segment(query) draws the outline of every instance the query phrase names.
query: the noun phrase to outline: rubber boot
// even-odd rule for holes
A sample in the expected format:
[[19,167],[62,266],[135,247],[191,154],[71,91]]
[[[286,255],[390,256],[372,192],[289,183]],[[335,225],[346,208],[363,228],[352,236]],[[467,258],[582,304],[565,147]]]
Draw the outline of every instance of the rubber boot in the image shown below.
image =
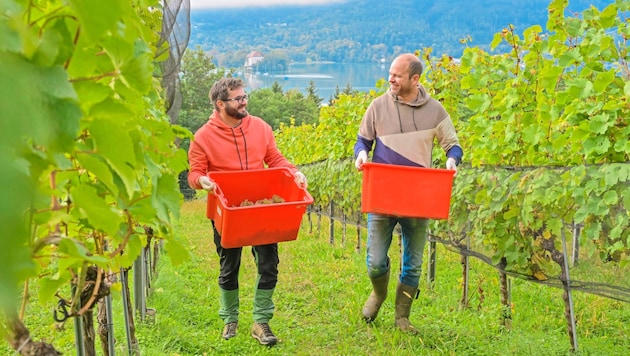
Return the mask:
[[417,329],[410,323],[409,319],[411,307],[413,299],[417,297],[418,292],[418,288],[409,286],[399,282],[398,283],[396,291],[395,308],[395,326],[404,332],[414,335],[418,333]]
[[219,287],[220,293],[220,301],[219,316],[224,322],[226,324],[238,321],[239,309],[239,289],[231,290],[225,290]]
[[365,303],[362,311],[364,319],[367,323],[372,322],[376,318],[382,304],[385,300],[387,296],[388,285],[389,281],[389,270],[382,276],[374,278],[370,277],[373,289],[369,297]]
[[268,323],[273,316],[275,308],[272,297],[274,293],[274,289],[267,290],[261,289],[255,289],[254,295],[253,308],[253,318],[255,322],[260,323]]

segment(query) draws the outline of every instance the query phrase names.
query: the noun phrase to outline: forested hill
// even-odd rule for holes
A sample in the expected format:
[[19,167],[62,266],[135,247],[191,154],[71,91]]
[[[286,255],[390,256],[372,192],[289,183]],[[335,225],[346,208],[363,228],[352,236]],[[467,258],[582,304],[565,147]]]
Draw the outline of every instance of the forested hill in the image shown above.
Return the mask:
[[[191,36],[189,47],[194,48],[198,45],[208,52],[223,66],[240,66],[248,53],[255,49],[267,56],[295,61],[375,62],[383,58],[389,61],[393,55],[405,51],[412,51],[425,47],[432,47],[436,56],[445,53],[455,57],[460,56],[464,47],[460,41],[470,36],[469,45],[487,48],[494,34],[511,24],[515,25],[518,34],[535,23],[546,29],[548,0],[395,0],[391,1],[373,0],[349,0],[343,3],[315,6],[265,7],[213,10],[193,10],[191,14]],[[589,0],[570,0],[567,10],[571,13],[579,13],[592,5],[601,10],[613,1]]]

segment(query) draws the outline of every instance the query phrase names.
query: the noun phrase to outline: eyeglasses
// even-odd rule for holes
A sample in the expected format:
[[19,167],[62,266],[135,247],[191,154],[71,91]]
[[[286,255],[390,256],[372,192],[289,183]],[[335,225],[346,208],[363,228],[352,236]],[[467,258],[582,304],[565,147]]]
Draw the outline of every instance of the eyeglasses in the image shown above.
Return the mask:
[[238,96],[234,98],[230,98],[222,100],[223,101],[235,101],[239,103],[240,104],[244,103],[242,102],[248,100],[248,95],[244,95],[242,96]]

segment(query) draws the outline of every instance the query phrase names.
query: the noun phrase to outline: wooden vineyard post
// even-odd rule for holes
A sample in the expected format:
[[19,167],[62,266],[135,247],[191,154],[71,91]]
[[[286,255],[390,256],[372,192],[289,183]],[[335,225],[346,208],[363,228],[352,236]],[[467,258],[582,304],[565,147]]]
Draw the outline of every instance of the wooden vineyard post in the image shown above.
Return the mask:
[[[108,294],[98,300],[97,310],[98,332],[101,343],[101,347],[104,355],[114,355],[115,347],[115,339],[113,325],[113,316],[112,303],[111,288]],[[111,285],[116,282],[116,274],[109,271],[106,276],[105,279],[107,285]],[[106,242],[104,245],[104,251],[108,251],[108,246]]]
[[312,210],[311,206],[309,206],[307,212],[307,217],[309,225],[309,233],[312,233],[313,231],[312,215],[311,217]]
[[329,227],[329,242],[332,246],[334,243],[334,201],[331,200],[330,204],[329,217],[330,224]]
[[572,225],[572,254],[571,263],[573,267],[577,267],[579,260],[579,244],[580,230],[580,225],[573,222]]
[[[428,256],[429,258],[427,266],[427,275],[430,289],[431,287],[432,289],[435,281],[436,271],[436,241],[429,237],[429,241]],[[430,233],[427,235],[430,237]]]
[[565,316],[567,320],[569,329],[568,331],[572,346],[572,351],[577,352],[578,350],[578,343],[577,339],[575,315],[572,297],[571,285],[569,271],[569,260],[568,256],[566,238],[564,228],[561,231],[562,240],[563,260],[561,278],[563,285],[564,292],[563,293],[563,298],[565,305]]
[[113,316],[111,294],[99,300],[97,310],[98,332],[101,343],[101,347],[104,355],[114,355],[115,345],[115,339],[113,327]]
[[322,214],[323,208],[319,208],[318,211],[318,215],[317,213],[318,219],[317,226],[318,236],[319,238],[319,235],[322,230],[321,231],[321,226]]
[[[464,309],[468,308],[469,304],[469,257],[467,253],[461,253],[460,262],[461,260],[463,277],[462,280],[462,299],[460,303],[460,308]],[[470,250],[470,239],[468,234],[466,238],[467,242],[466,251]]]
[[512,329],[511,297],[511,288],[510,281],[507,275],[504,271],[507,265],[507,261],[504,256],[500,261],[498,266],[500,271],[500,288],[502,311],[502,325],[508,329]]

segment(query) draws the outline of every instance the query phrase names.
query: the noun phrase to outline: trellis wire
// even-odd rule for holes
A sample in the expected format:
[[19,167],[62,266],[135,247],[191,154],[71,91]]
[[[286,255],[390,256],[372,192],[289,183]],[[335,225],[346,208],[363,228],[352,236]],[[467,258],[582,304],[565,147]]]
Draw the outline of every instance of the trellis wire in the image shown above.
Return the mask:
[[[445,241],[429,233],[429,246],[428,250],[429,258],[427,265],[427,278],[431,289],[435,280],[436,256],[436,242],[442,243],[449,251],[458,253],[462,256],[464,272],[464,288],[462,302],[467,301],[469,284],[468,273],[469,256],[475,257],[498,270],[507,277],[510,276],[555,287],[564,287],[567,294],[570,314],[567,318],[569,324],[572,350],[577,351],[578,347],[574,307],[572,297],[572,290],[577,289],[589,293],[625,302],[630,302],[630,289],[618,286],[610,286],[602,283],[571,281],[569,277],[569,260],[574,267],[578,262],[580,226],[573,223],[572,228],[573,249],[570,260],[564,230],[562,228],[562,244],[564,260],[563,272],[566,279],[562,285],[554,285],[553,282],[536,280],[529,276],[507,271],[502,267],[493,265],[490,258],[470,249],[470,237],[466,234],[466,245],[456,244],[452,241]],[[360,215],[356,224],[346,221],[345,216],[341,219],[335,216],[334,202],[331,203],[329,219],[330,243],[334,243],[334,226],[335,222],[343,223],[345,232],[345,224],[357,225],[357,252],[360,251],[361,239],[361,229],[367,227],[361,224]],[[507,295],[504,302],[504,307],[509,312],[511,301],[511,284],[509,278],[506,279]],[[311,213],[317,214],[320,221],[322,215],[326,216],[319,207],[309,207],[307,214],[311,222]],[[509,320],[511,315],[505,315]],[[587,290],[590,286],[593,290]],[[312,232],[312,222],[310,231]]]

